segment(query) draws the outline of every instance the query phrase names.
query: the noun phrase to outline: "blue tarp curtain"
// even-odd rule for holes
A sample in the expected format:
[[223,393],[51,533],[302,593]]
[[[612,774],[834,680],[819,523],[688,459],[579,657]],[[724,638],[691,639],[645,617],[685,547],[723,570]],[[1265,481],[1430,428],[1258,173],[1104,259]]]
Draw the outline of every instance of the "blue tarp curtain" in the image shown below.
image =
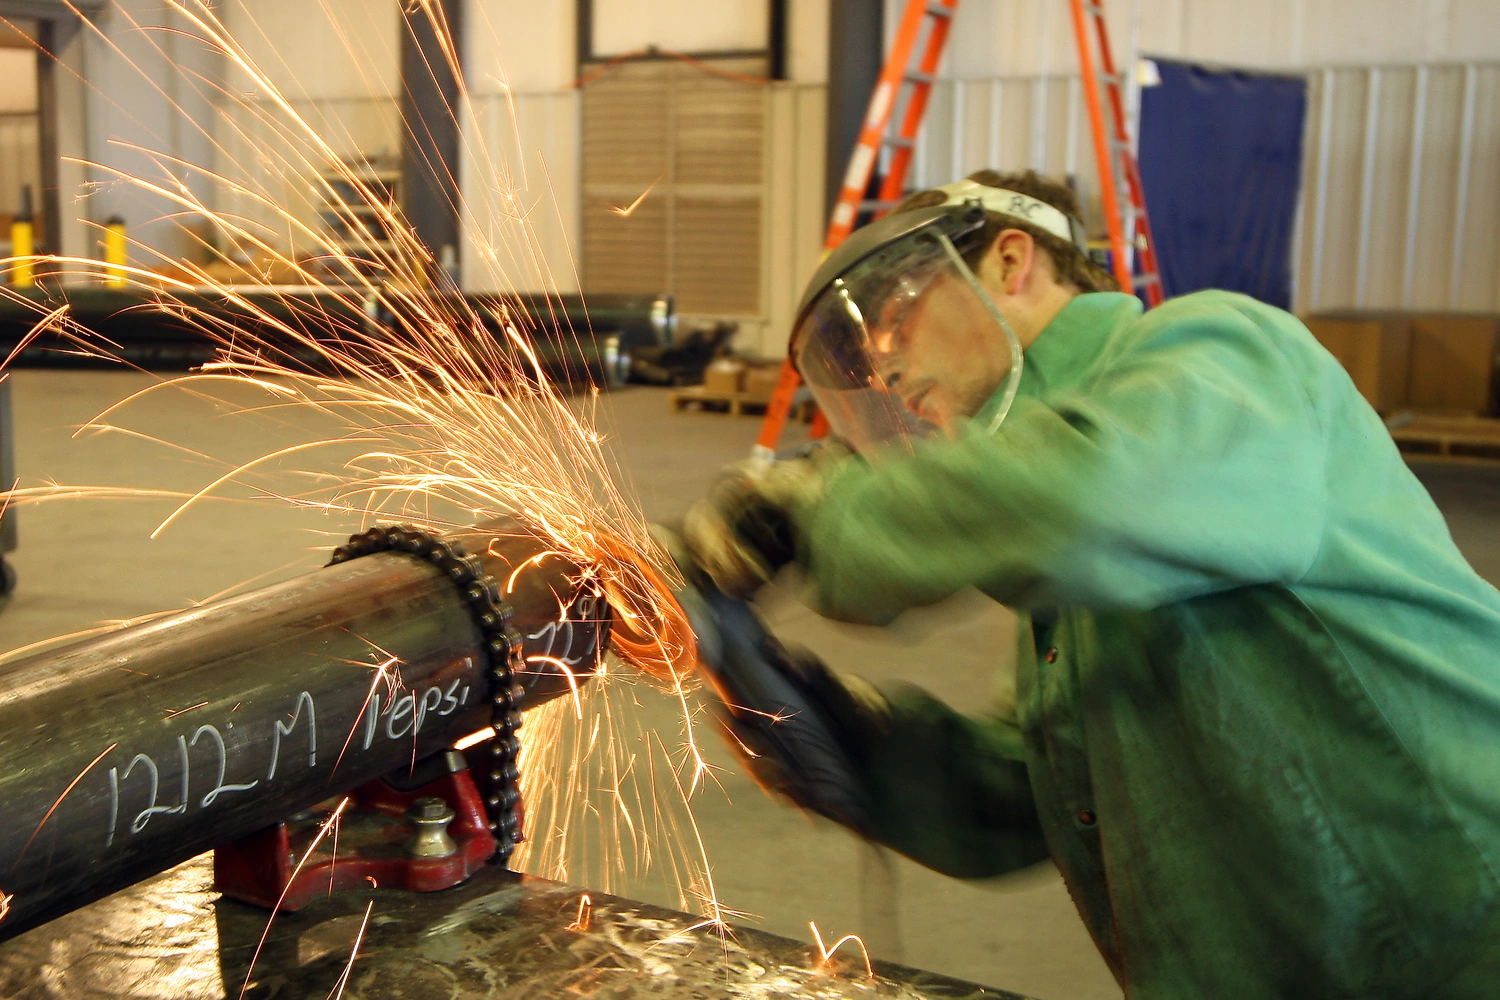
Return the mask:
[[1291,242],[1301,174],[1303,125],[1306,108],[1306,82],[1301,78],[1219,69],[1155,59],[1161,83],[1142,87],[1139,126],[1139,159],[1145,195],[1166,294],[1179,295],[1207,287],[1243,292],[1272,305],[1289,309],[1291,297]]

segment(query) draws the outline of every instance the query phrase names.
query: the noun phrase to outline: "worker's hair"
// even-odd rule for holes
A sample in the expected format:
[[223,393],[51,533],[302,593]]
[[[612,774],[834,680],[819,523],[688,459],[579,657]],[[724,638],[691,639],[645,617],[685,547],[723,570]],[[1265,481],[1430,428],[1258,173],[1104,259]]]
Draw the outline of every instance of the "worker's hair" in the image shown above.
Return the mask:
[[[967,261],[977,271],[979,262],[1003,230],[1014,229],[1027,233],[1050,260],[1054,276],[1059,283],[1070,285],[1083,292],[1118,290],[1118,283],[1110,273],[1087,257],[1072,243],[1017,217],[989,211],[977,243],[964,254]],[[1023,173],[1005,174],[986,168],[971,174],[968,179],[982,185],[1014,191],[1038,199],[1072,217],[1079,217],[1080,213],[1074,193],[1066,185],[1029,170]],[[894,212],[901,212],[941,205],[947,200],[948,193],[934,189],[914,193],[902,201]]]

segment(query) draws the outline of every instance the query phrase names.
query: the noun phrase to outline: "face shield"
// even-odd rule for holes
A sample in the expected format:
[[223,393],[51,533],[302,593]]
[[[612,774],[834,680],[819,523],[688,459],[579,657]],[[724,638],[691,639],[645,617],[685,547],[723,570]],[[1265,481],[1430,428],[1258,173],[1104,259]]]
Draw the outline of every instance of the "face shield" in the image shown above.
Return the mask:
[[[803,310],[792,340],[792,359],[836,435],[866,454],[936,431],[959,416],[973,416],[1003,382],[1007,388],[995,426],[1008,410],[1021,373],[1021,345],[960,254],[959,246],[983,227],[983,209],[934,213],[930,222],[906,229],[838,274]],[[855,236],[881,226],[877,222]]]

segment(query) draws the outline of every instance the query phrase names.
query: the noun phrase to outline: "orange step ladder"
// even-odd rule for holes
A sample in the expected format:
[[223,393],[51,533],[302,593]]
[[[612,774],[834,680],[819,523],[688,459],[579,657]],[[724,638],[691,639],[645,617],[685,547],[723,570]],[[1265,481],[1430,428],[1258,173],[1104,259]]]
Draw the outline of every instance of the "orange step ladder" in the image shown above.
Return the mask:
[[[854,229],[862,210],[878,219],[899,203],[958,0],[908,0],[889,55],[876,85],[825,234],[825,254],[838,246]],[[1145,289],[1148,305],[1158,305],[1163,297],[1137,163],[1131,148],[1118,74],[1109,47],[1101,0],[1070,0],[1082,75],[1099,169],[1102,200],[1108,227],[1114,271],[1122,289]],[[802,379],[789,359],[784,362],[751,457],[771,462]],[[1113,123],[1107,131],[1085,11],[1092,15]],[[892,148],[889,164],[875,202],[864,200],[882,146]],[[896,134],[886,135],[900,86],[912,88]],[[1120,210],[1117,176],[1123,176],[1130,203],[1128,217]],[[820,410],[810,431],[813,438],[825,437],[829,426]],[[920,40],[923,44],[914,70],[911,62]],[[1132,261],[1138,266],[1139,275],[1132,274]]]
[[[1144,292],[1149,308],[1162,303],[1164,293],[1149,223],[1139,169],[1125,117],[1121,75],[1117,70],[1110,47],[1102,0],[1069,0],[1084,92],[1093,137],[1102,202],[1110,243],[1112,268],[1122,290]],[[1097,46],[1098,67],[1102,69],[1102,77],[1096,70],[1094,47],[1090,40],[1090,21]],[[1122,212],[1119,190],[1123,180],[1129,204]],[[1110,120],[1106,125],[1100,83],[1108,102]]]

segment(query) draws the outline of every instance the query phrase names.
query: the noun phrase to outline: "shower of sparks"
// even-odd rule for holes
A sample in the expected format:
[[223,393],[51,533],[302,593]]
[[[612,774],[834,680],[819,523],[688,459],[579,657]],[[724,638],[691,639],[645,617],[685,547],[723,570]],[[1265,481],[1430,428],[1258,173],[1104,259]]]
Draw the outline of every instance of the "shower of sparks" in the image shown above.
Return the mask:
[[[682,909],[697,908],[721,934],[732,911],[719,902],[691,800],[715,771],[700,749],[694,691],[695,640],[671,593],[677,570],[651,538],[639,506],[616,486],[596,421],[597,390],[571,402],[546,373],[550,349],[586,347],[552,305],[531,312],[520,298],[499,296],[483,306],[456,294],[437,273],[435,260],[360,163],[344,159],[230,33],[209,0],[163,0],[176,26],[142,26],[123,8],[113,12],[150,46],[165,32],[218,52],[241,81],[231,87],[194,75],[187,84],[213,101],[221,130],[192,121],[227,166],[218,169],[120,140],[113,145],[151,162],[158,176],[134,176],[105,164],[80,162],[103,184],[132,187],[171,204],[199,251],[240,271],[235,283],[134,240],[131,255],[152,265],[111,267],[85,257],[53,256],[0,260],[0,278],[27,262],[84,283],[113,276],[149,299],[143,309],[191,326],[216,346],[216,357],[192,373],[157,381],[100,412],[74,435],[122,434],[155,442],[211,469],[198,488],[182,490],[48,483],[15,487],[0,495],[6,505],[125,497],[141,503],[169,503],[152,538],[211,504],[279,503],[361,526],[399,521],[437,532],[512,516],[546,542],[547,550],[512,568],[505,591],[545,558],[554,555],[578,567],[572,594],[558,594],[560,619],[579,593],[602,587],[614,616],[612,652],[636,670],[599,669],[586,685],[564,666],[572,695],[528,712],[520,733],[528,831],[512,866],[606,891],[655,869],[675,886]],[[512,171],[464,132],[466,151],[481,164],[483,204],[457,206],[479,259],[509,287],[556,286]],[[167,390],[215,407],[223,388],[254,395],[234,416],[273,424],[301,436],[263,454],[227,460],[123,426],[133,402]],[[37,310],[37,322],[11,357],[46,334],[66,353],[113,360],[112,345],[79,324],[66,306],[41,305],[7,285],[0,295]],[[412,0],[405,16],[430,20],[460,87],[459,107],[471,104],[441,11],[426,0]],[[349,247],[286,202],[291,190],[326,204],[348,229]],[[640,691],[672,702],[681,733],[665,735],[641,721]],[[380,686],[401,684],[395,657],[374,664],[365,709]],[[295,275],[296,295],[244,263],[247,259]],[[85,17],[81,23],[128,66],[130,56]],[[337,428],[311,435],[296,423],[303,416]],[[194,305],[205,291],[225,305],[216,312]],[[617,215],[631,216],[656,186],[655,182]],[[459,742],[469,746],[493,735],[486,729]],[[342,803],[317,838],[335,827]]]
[[855,934],[847,934],[835,941],[832,947],[825,947],[822,937],[814,921],[808,921],[819,955],[818,968],[826,966],[835,952],[845,943],[852,942],[857,945],[862,956],[868,978],[874,979],[873,967],[867,949],[861,938]]

